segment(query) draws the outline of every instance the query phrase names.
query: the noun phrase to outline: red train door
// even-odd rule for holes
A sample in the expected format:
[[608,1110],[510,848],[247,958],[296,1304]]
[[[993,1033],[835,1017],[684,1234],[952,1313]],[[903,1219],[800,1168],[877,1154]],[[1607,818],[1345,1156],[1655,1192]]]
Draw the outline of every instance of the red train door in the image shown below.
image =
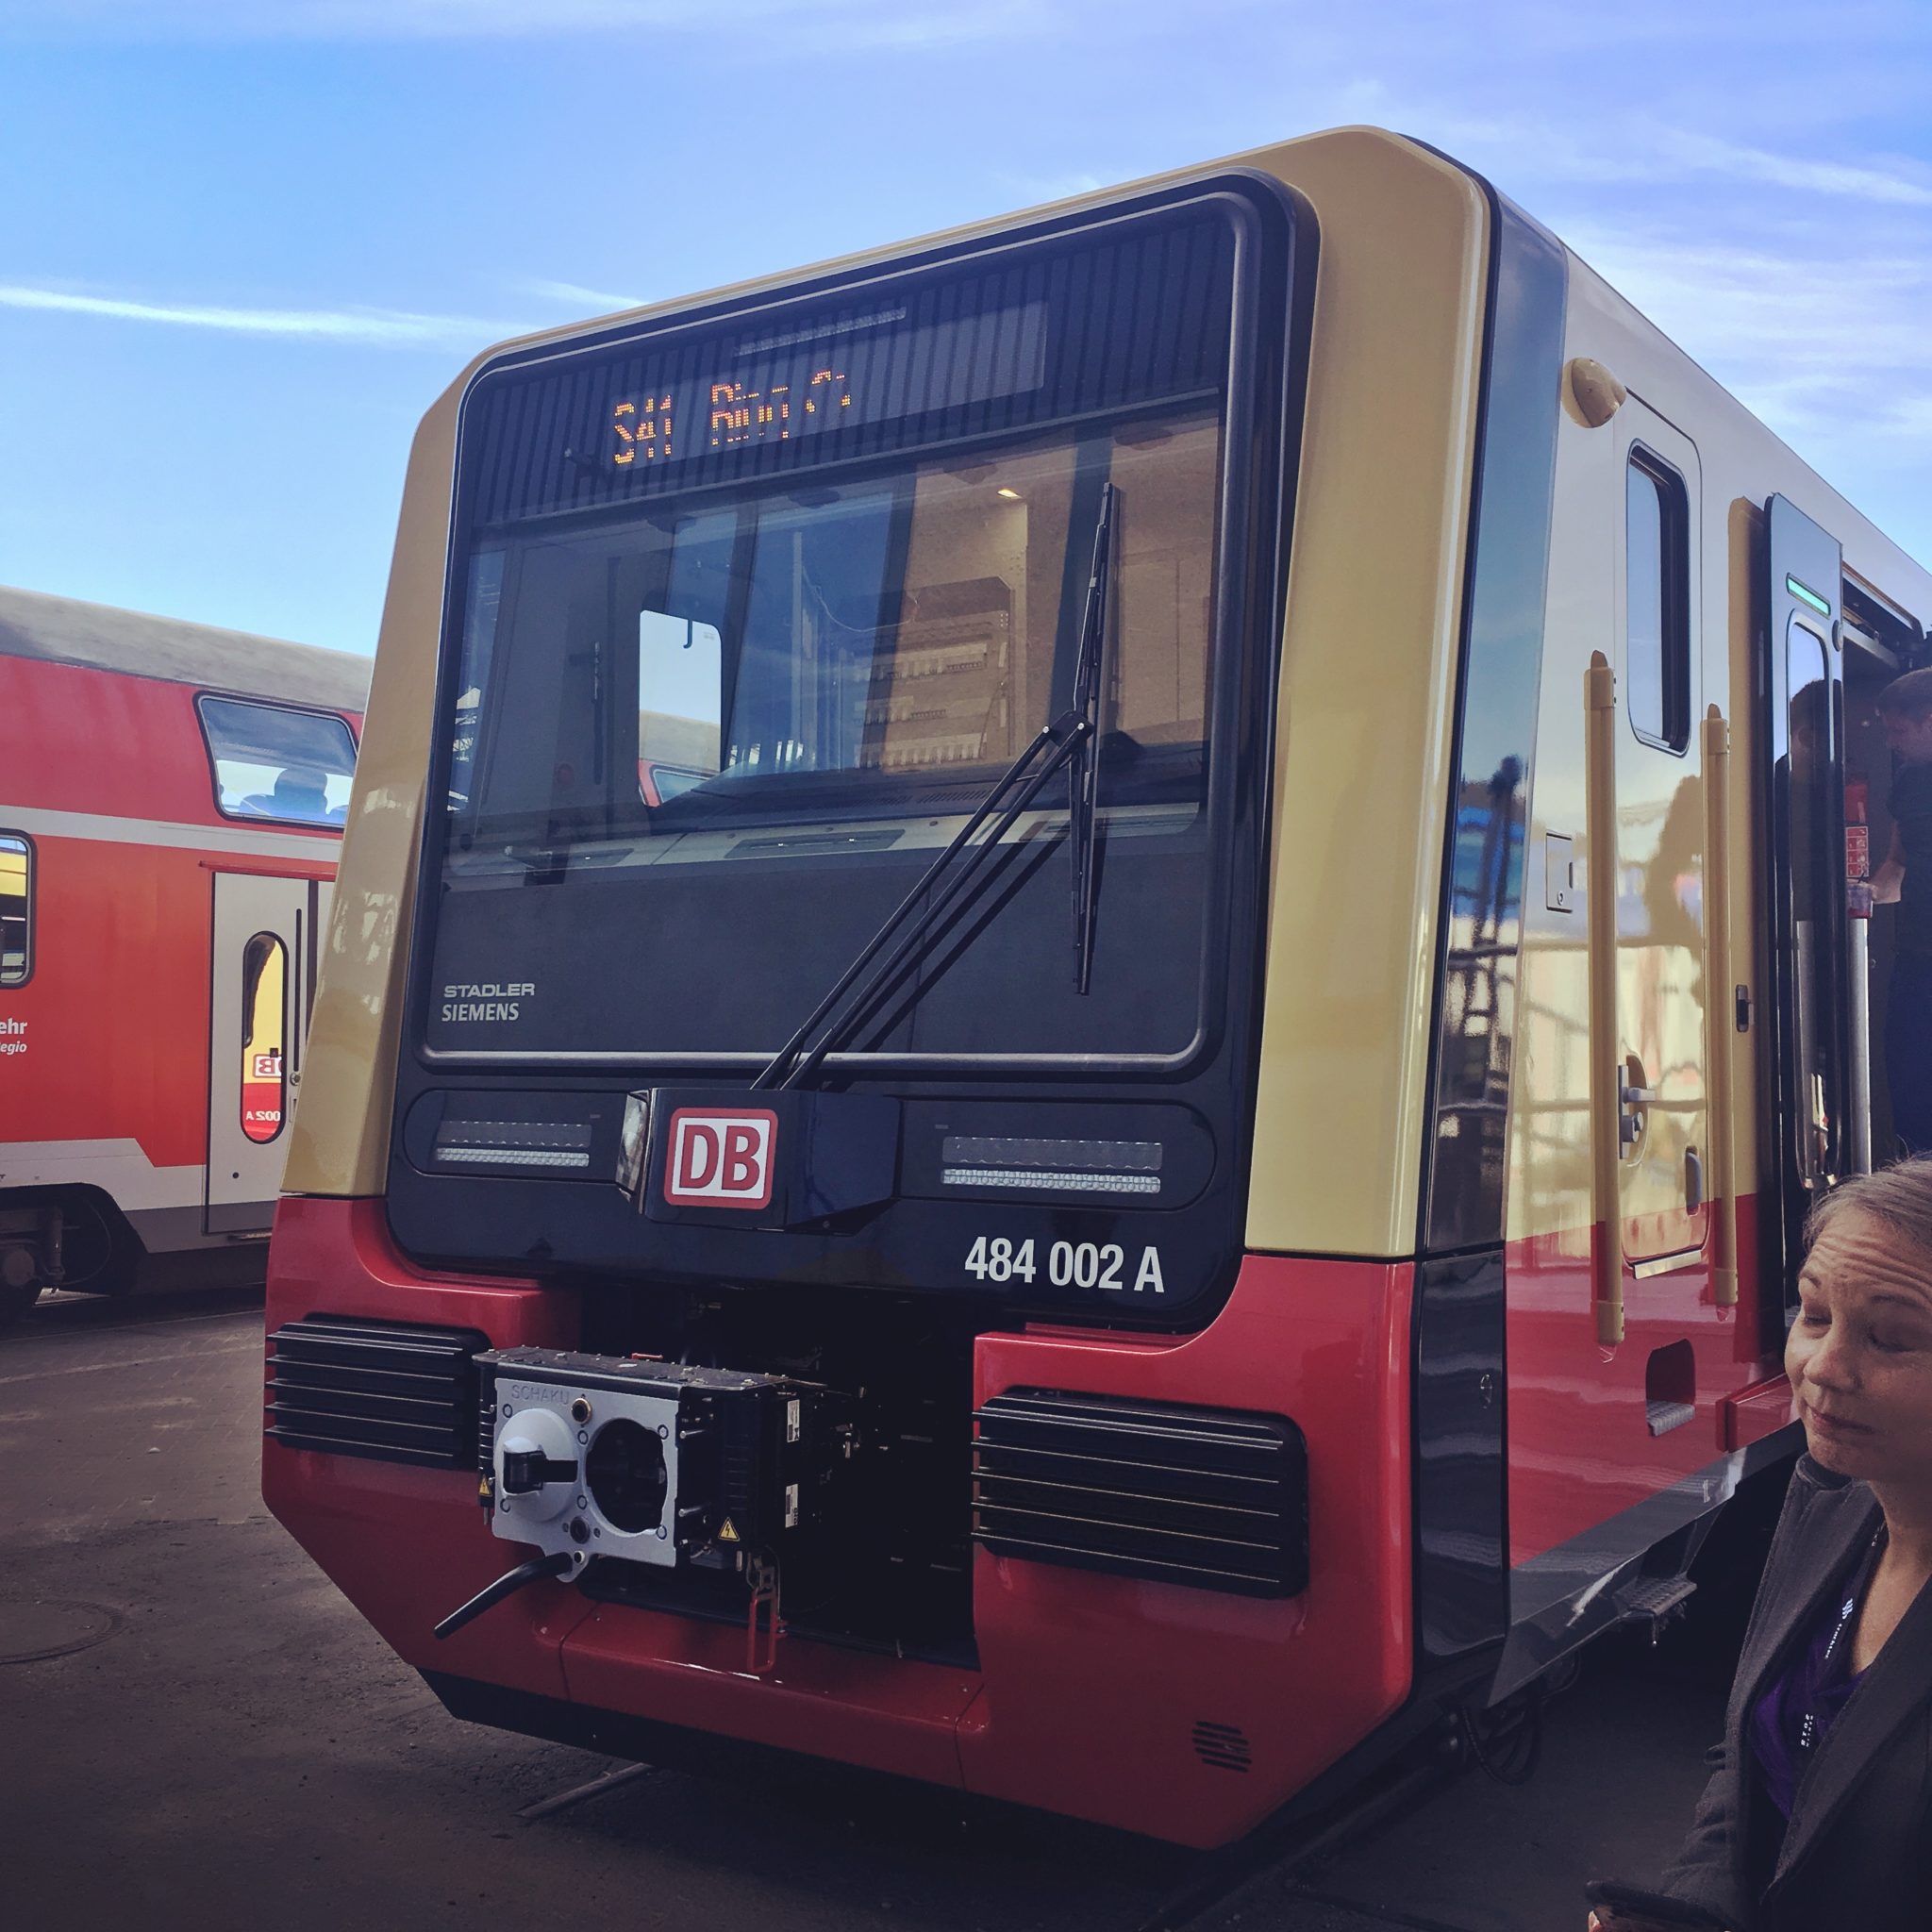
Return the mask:
[[332,888],[326,882],[223,872],[214,878],[208,1090],[208,1145],[204,1224],[208,1233],[257,1233],[269,1227],[286,1158],[288,1127],[313,998],[318,935]]

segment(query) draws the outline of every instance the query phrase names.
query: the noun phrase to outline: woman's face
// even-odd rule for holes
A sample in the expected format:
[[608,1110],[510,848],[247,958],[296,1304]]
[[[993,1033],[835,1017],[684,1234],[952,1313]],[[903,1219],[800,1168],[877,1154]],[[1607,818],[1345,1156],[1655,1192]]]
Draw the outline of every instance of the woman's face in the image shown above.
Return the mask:
[[1841,1474],[1878,1482],[1932,1484],[1932,1258],[1876,1218],[1848,1208],[1835,1214],[1810,1250],[1800,1279],[1800,1311],[1788,1339],[1786,1365],[1811,1455],[1820,1464]]

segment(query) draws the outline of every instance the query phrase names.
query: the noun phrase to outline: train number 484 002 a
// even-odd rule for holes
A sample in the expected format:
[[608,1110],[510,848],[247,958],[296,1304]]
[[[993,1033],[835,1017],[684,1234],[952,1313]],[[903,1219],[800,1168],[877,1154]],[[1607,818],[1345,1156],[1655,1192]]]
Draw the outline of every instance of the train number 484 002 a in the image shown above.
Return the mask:
[[[1158,1246],[1150,1244],[1141,1249],[1138,1264],[1128,1271],[1127,1251],[1119,1244],[1058,1241],[1047,1246],[1044,1262],[1045,1278],[1056,1288],[1097,1289],[1118,1293],[1162,1294],[1166,1291]],[[962,1264],[965,1272],[983,1283],[1004,1284],[1015,1280],[1032,1285],[1041,1270],[1036,1241],[1029,1239],[1016,1243],[1007,1237],[977,1236]]]

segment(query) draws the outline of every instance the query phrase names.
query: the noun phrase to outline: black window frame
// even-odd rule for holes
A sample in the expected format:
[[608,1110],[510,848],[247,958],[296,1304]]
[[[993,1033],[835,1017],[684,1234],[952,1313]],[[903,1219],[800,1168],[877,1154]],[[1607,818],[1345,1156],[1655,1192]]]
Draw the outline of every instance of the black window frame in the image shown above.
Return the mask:
[[38,852],[32,836],[25,831],[0,824],[0,839],[18,841],[24,848],[25,859],[25,940],[24,948],[25,969],[17,979],[6,977],[4,966],[0,966],[0,992],[9,992],[30,984],[34,975],[36,961],[36,900],[38,871]]
[[340,724],[348,736],[351,755],[351,776],[359,758],[359,737],[354,724],[343,713],[326,707],[300,705],[244,692],[203,688],[195,692],[194,706],[208,766],[214,809],[225,820],[242,824],[276,824],[341,836],[343,824],[258,811],[230,811],[223,803],[218,754],[212,742],[206,706],[208,701],[242,706],[253,709],[280,712],[332,721]]
[[1688,753],[1692,726],[1690,570],[1690,499],[1683,473],[1645,443],[1633,440],[1626,454],[1624,477],[1624,660],[1625,691],[1629,690],[1632,634],[1630,600],[1630,473],[1637,470],[1655,487],[1658,503],[1660,626],[1658,673],[1663,734],[1656,735],[1641,726],[1627,700],[1624,707],[1632,733],[1641,743],[1677,758]]
[[[1213,1058],[1228,1026],[1230,952],[1225,937],[1242,894],[1264,894],[1257,858],[1239,850],[1241,789],[1248,781],[1243,714],[1257,695],[1271,722],[1278,670],[1279,624],[1299,440],[1314,244],[1302,235],[1299,201],[1271,178],[1218,169],[1200,178],[1089,209],[761,291],[751,298],[713,303],[493,358],[472,375],[459,405],[436,687],[425,823],[418,855],[404,1023],[407,1050],[425,1072],[522,1069],[757,1072],[768,1051],[436,1049],[426,1040],[440,885],[449,840],[450,731],[472,559],[515,528],[570,529],[593,522],[593,514],[569,509],[540,512],[509,527],[475,519],[475,478],[466,452],[475,397],[491,380],[544,360],[590,359],[615,344],[695,330],[769,307],[781,312],[832,290],[842,293],[1038,244],[1058,242],[1192,206],[1219,206],[1236,241],[1213,571],[1216,648],[1208,732],[1226,749],[1209,763],[1204,808],[1208,837],[1223,856],[1214,867],[1196,972],[1195,1031],[1174,1051],[1106,1055],[967,1052],[891,1053],[841,1050],[827,1058],[828,1071],[848,1076],[995,1080],[1018,1075],[1180,1079]],[[819,474],[862,475],[908,453],[833,459]],[[1004,428],[946,444],[958,452],[1012,440]],[[736,477],[680,492],[696,501],[743,489]],[[1285,283],[1283,312],[1274,315],[1262,294],[1273,275]]]

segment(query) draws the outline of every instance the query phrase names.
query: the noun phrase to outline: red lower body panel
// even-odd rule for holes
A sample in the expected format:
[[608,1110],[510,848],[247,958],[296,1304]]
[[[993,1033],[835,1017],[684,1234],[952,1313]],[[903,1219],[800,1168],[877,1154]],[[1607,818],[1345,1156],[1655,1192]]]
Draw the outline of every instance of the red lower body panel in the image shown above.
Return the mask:
[[[1220,1317],[1200,1334],[1167,1341],[1064,1329],[981,1337],[975,1358],[975,1400],[1024,1386],[1282,1414],[1307,1437],[1310,1491],[1310,1586],[1294,1600],[1266,1601],[976,1553],[974,1591],[978,1672],[780,1637],[772,1670],[749,1671],[744,1630],[644,1608],[592,1603],[571,1586],[537,1584],[439,1644],[431,1625],[514,1561],[516,1547],[492,1536],[475,1502],[475,1476],[264,1445],[263,1493],[275,1513],[408,1663],[478,1682],[918,1777],[1201,1846],[1227,1841],[1268,1816],[1400,1707],[1411,1682],[1408,1267],[1250,1257]],[[496,1346],[575,1344],[575,1297],[530,1284],[439,1277],[415,1271],[390,1242],[380,1203],[291,1199],[281,1205],[271,1257],[267,1324],[319,1313],[478,1328]],[[1246,1742],[1248,1769],[1230,1768],[1224,1740],[1208,1754],[1195,1747],[1196,1724],[1234,1727]]]
[[[1740,1390],[1775,1374],[1784,1337],[1761,1324],[1757,1197],[1744,1195],[1733,1203],[1738,1302],[1719,1306],[1707,1250],[1684,1268],[1645,1276],[1625,1265],[1625,1340],[1613,1349],[1598,1345],[1592,1318],[1589,1227],[1513,1241],[1506,1251],[1507,1289],[1508,1509],[1513,1563],[1520,1566],[1625,1515],[1648,1499],[1699,1474],[1753,1436],[1737,1436],[1730,1401]],[[1654,1432],[1649,1403],[1657,1360],[1669,1350],[1686,1357],[1656,1390],[1688,1405],[1689,1414]]]

